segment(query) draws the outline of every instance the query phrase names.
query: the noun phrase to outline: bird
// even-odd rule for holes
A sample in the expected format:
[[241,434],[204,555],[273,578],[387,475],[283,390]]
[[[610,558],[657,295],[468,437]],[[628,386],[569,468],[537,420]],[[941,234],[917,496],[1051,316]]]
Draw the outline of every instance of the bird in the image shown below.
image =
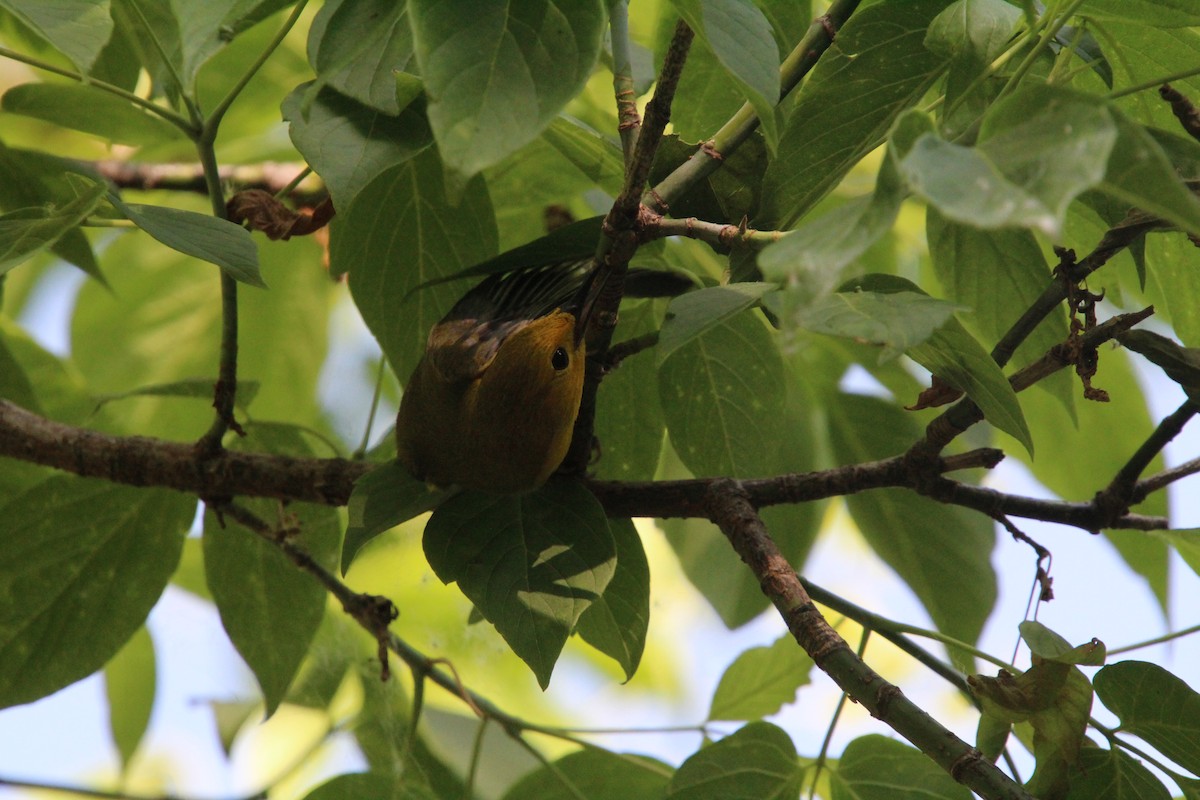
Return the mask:
[[424,353],[404,390],[397,419],[397,456],[415,477],[441,487],[456,486],[502,494],[525,492],[543,485],[566,455],[582,395],[586,349],[584,334],[596,294],[598,273],[590,259],[548,264],[491,276],[466,293],[430,331]]
[[[582,394],[587,348],[585,334],[595,304],[609,273],[587,258],[519,268],[509,273],[492,275],[467,292],[430,331],[424,353],[404,388],[396,424],[397,459],[418,479],[442,488],[454,486],[500,494],[524,493],[542,486],[560,465],[569,448]],[[629,296],[663,296],[676,294],[694,285],[690,277],[656,270],[630,269],[624,287]]]

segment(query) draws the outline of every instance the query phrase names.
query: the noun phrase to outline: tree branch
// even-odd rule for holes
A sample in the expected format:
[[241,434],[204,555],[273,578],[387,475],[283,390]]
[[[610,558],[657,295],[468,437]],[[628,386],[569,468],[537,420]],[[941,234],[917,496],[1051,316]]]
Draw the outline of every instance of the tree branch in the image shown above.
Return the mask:
[[984,798],[1033,800],[1030,795],[973,747],[963,742],[866,665],[824,619],[795,572],[772,540],[750,497],[739,483],[728,478],[712,482],[704,503],[713,522],[718,525],[740,557],[759,579],[763,592],[769,597],[801,647],[839,687],[876,717],[899,733],[952,776]]

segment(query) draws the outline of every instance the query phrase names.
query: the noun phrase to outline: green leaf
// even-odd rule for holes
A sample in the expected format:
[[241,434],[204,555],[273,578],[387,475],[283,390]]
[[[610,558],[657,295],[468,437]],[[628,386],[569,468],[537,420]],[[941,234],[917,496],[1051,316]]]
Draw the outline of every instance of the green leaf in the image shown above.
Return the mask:
[[13,87],[4,93],[0,106],[4,111],[43,120],[59,126],[95,135],[113,143],[140,146],[181,140],[185,137],[180,129],[129,101],[92,86],[69,84],[29,83]]
[[411,780],[405,783],[398,783],[394,776],[373,772],[341,774],[319,785],[305,796],[304,800],[343,800],[347,798],[374,798],[378,800],[435,800],[439,796],[431,789]]
[[1187,565],[1200,576],[1200,529],[1194,529],[1154,531],[1154,536],[1168,543],[1176,550]]
[[7,500],[0,508],[7,534],[0,538],[0,581],[10,600],[0,604],[0,709],[29,702],[50,694],[94,672],[110,660],[142,624],[165,587],[178,562],[184,537],[194,515],[195,500],[173,491],[121,486],[98,480],[56,475]]
[[808,684],[814,663],[800,647],[790,633],[785,633],[771,645],[751,648],[741,653],[724,671],[714,694],[708,716],[708,720],[755,720],[777,713],[785,704],[793,702],[800,687]]
[[[597,478],[615,480],[652,480],[659,464],[665,430],[665,422],[657,393],[645,391],[647,386],[653,386],[657,379],[657,369],[652,353],[643,352],[623,360],[617,369],[606,376],[599,389],[595,422],[595,434],[600,444],[600,455],[594,466]],[[647,301],[635,304],[625,302],[621,308],[614,341],[620,342],[654,331],[659,325],[658,303]]]
[[1200,12],[1190,0],[1089,0],[1086,9],[1087,16],[1103,20],[1118,20],[1152,25],[1164,28],[1186,27],[1200,25]]
[[786,291],[795,306],[805,307],[813,300],[827,294],[837,282],[842,269],[863,255],[869,247],[890,232],[899,212],[904,192],[892,159],[885,157],[879,171],[874,192],[868,197],[855,198],[804,224],[761,252],[757,262],[767,279],[784,283]]
[[1121,730],[1139,737],[1192,774],[1200,773],[1200,695],[1179,678],[1156,664],[1136,661],[1124,661],[1104,667],[1095,675],[1095,690],[1104,705],[1121,719]]
[[408,5],[417,61],[427,89],[429,120],[446,166],[466,179],[505,157],[534,139],[585,84],[598,58],[606,22],[605,5],[598,0],[487,0],[471,3],[448,3],[437,0],[413,0]]
[[359,193],[351,207],[339,216],[332,229],[331,270],[335,275],[349,271],[351,294],[367,325],[378,340],[397,375],[406,380],[423,353],[429,329],[451,308],[463,289],[435,284],[414,292],[417,286],[483,261],[495,253],[496,234],[491,204],[483,181],[468,182],[457,206],[447,200],[443,179],[443,168],[434,151],[428,151],[384,173]]
[[762,123],[768,141],[775,145],[779,136],[775,107],[780,98],[779,55],[770,24],[762,12],[748,0],[670,0],[675,9],[692,30],[707,43],[718,61],[746,96]]
[[897,151],[899,171],[910,188],[950,219],[980,228],[1025,227],[1039,230],[1054,238],[1060,237],[1069,203],[1082,192],[1101,183],[1119,134],[1111,114],[1102,102],[1090,96],[1048,87],[1020,91],[994,106],[986,116],[977,147],[966,147],[947,141],[931,131],[917,138],[910,147]]
[[[870,546],[908,585],[926,609],[938,629],[958,639],[974,644],[994,605],[997,594],[995,574],[989,561],[996,537],[990,520],[961,508],[938,503],[904,490],[890,489],[852,495],[845,499],[855,522]],[[837,463],[851,464],[893,456],[900,453],[921,436],[921,429],[913,418],[891,404],[875,398],[844,393],[830,404],[831,440]]]
[[[56,180],[72,174],[61,159],[39,159],[40,152],[6,147],[0,142],[0,209],[13,210],[42,205],[48,201],[57,202],[60,196],[65,203],[75,199],[77,193],[72,190],[68,193],[51,189]],[[80,229],[74,228],[67,231],[50,246],[51,251],[59,257],[78,267],[91,277],[104,282],[88,239]]]
[[[206,511],[203,537],[206,580],[230,640],[252,670],[263,693],[268,716],[275,711],[295,677],[320,624],[326,605],[326,591],[313,577],[300,569],[273,543],[227,516],[222,522],[212,511]],[[335,566],[342,531],[336,509],[294,502],[284,512],[276,500],[246,499],[241,504],[275,530],[289,530],[288,540],[328,570]],[[312,453],[297,432],[275,427],[269,434],[254,428],[249,437],[238,440],[239,448],[306,457]]]
[[33,388],[24,370],[14,357],[3,337],[0,337],[0,397],[35,413],[44,414]]
[[1190,258],[1195,247],[1186,237],[1166,235],[1146,237],[1145,260],[1155,267],[1149,271],[1147,285],[1149,298],[1170,324],[1175,334],[1183,344],[1193,347],[1200,347],[1200,304],[1189,302],[1189,298],[1200,296],[1200,271],[1190,268]]
[[668,765],[643,756],[618,754],[595,748],[584,748],[530,773],[511,786],[501,800],[577,800],[581,796],[591,800],[658,800],[663,797],[671,770]]
[[1131,330],[1118,335],[1117,339],[1124,346],[1142,355],[1162,369],[1167,377],[1179,385],[1193,402],[1200,403],[1200,350],[1181,346],[1167,337],[1146,330]]
[[49,204],[40,208],[26,208],[0,215],[0,276],[40,251],[51,246],[68,232],[75,229],[94,210],[107,188],[102,184],[91,184],[85,191],[72,200],[61,204]]
[[1163,149],[1143,126],[1137,124],[1115,110],[1109,109],[1117,125],[1118,137],[1108,162],[1105,178],[1098,188],[1109,196],[1160,217],[1192,234],[1200,234],[1200,202],[1181,180]]
[[69,59],[79,72],[88,74],[113,31],[113,23],[109,13],[109,0],[57,0],[51,3],[44,0],[0,0],[0,7],[8,10]]
[[752,722],[731,735],[705,747],[685,760],[670,780],[665,797],[669,800],[715,800],[719,798],[759,798],[780,799],[796,796],[799,791],[801,776],[794,745],[786,732],[770,723]]
[[673,299],[669,305],[656,350],[657,360],[660,365],[682,347],[703,334],[758,303],[765,294],[778,288],[770,283],[735,283],[707,288],[687,293]]
[[1032,436],[1015,392],[1004,373],[991,356],[963,326],[957,319],[951,319],[926,341],[907,350],[909,356],[951,387],[963,392],[980,408],[988,422],[1012,436],[1032,455],[1034,448]]
[[530,666],[542,687],[546,688],[560,651],[585,610],[603,594],[615,571],[616,547],[602,507],[580,483],[558,478],[534,493],[519,495],[493,495],[477,492],[462,492],[440,505],[426,525],[423,543],[429,564],[444,583],[454,582],[496,628],[516,654]]
[[769,474],[777,462],[785,393],[782,363],[775,342],[761,321],[749,312],[730,317],[693,338],[661,363],[659,374],[659,394],[671,441],[684,464],[697,476],[726,475],[744,478]]
[[148,726],[156,694],[156,662],[153,642],[148,631],[143,625],[104,667],[106,696],[108,704],[110,733],[120,756],[123,770],[127,770]]
[[1116,748],[1105,750],[1094,747],[1083,747],[1080,752],[1078,763],[1072,770],[1070,776],[1070,790],[1064,800],[1169,800],[1171,794],[1158,778],[1137,759]]
[[[420,92],[420,80],[410,73],[415,67],[412,36],[409,25],[407,5],[389,0],[337,0],[324,4],[313,20],[308,36],[308,57],[318,77],[317,86],[330,86],[342,94],[387,115],[395,116]],[[409,92],[416,90],[411,96],[398,97],[398,81]]]
[[[211,402],[216,378],[195,378],[141,387],[125,392],[103,395],[97,398],[97,409],[116,400],[138,397],[170,397],[205,400]],[[235,402],[238,407],[244,410],[254,399],[260,387],[260,383],[256,381],[238,381]]]
[[609,526],[616,547],[616,568],[610,581],[600,597],[589,606],[580,617],[576,631],[584,641],[614,659],[625,673],[627,681],[632,678],[640,662],[644,648],[650,613],[650,576],[648,563],[642,543],[631,519],[609,519]]
[[434,508],[454,492],[437,489],[413,477],[406,468],[394,460],[378,466],[358,479],[355,483],[347,508],[349,520],[342,551],[342,571],[346,571],[362,546],[381,533]]
[[1020,9],[1002,0],[955,0],[937,15],[929,27],[924,43],[927,49],[946,58],[964,60],[979,64],[989,63],[1002,53],[1003,49],[1008,46],[1021,15]]
[[1041,659],[1063,664],[1090,666],[1103,666],[1106,655],[1106,647],[1097,639],[1079,646],[1073,646],[1065,639],[1039,622],[1027,620],[1019,624],[1020,635],[1035,656]]
[[290,123],[289,131],[292,142],[328,187],[337,209],[349,209],[358,192],[387,169],[412,158],[432,144],[431,132],[420,109],[406,108],[399,116],[386,114],[325,88],[308,102],[314,84],[306,83],[293,90],[282,103],[283,118]]
[[[987,344],[998,342],[1018,319],[1022,310],[1029,307],[1053,278],[1032,232],[1016,229],[987,231],[949,221],[932,209],[927,212],[927,237],[935,273],[950,298],[969,309],[956,315]],[[1011,362],[1019,367],[1033,362],[1067,337],[1066,312],[1058,306],[1018,348]],[[1070,414],[1074,411],[1071,376],[1064,371],[1036,384],[1060,401]]]
[[560,113],[542,133],[543,140],[569,161],[598,187],[615,196],[620,191],[624,174],[623,156],[619,145],[577,120]]
[[984,713],[1006,722],[1029,722],[1033,731],[1033,752],[1037,762],[1036,770],[1026,786],[1031,795],[1038,797],[1060,797],[1066,795],[1071,767],[1076,764],[1085,737],[1092,701],[1092,686],[1077,666],[1051,661],[1039,661],[1027,671],[1015,677],[1003,670],[998,678],[973,675],[968,678],[972,691],[982,702]]
[[944,0],[885,0],[859,10],[848,21],[789,105],[787,120],[775,157],[764,178],[765,219],[786,228],[808,211],[843,178],[848,171],[880,143],[900,112],[918,102],[946,67],[946,59],[924,49],[923,42],[929,24],[945,6]]
[[839,292],[820,299],[801,312],[797,324],[810,331],[880,347],[879,363],[884,363],[926,341],[951,319],[960,306],[916,291],[880,292],[859,290]]
[[958,783],[926,756],[911,746],[881,735],[873,734],[854,739],[846,747],[838,761],[835,774],[831,778],[833,800],[969,800],[973,794],[965,787]]
[[257,246],[247,230],[226,220],[209,215],[174,208],[125,203],[110,192],[108,199],[119,211],[152,237],[172,249],[217,265],[230,276],[244,283],[266,289],[259,270]]

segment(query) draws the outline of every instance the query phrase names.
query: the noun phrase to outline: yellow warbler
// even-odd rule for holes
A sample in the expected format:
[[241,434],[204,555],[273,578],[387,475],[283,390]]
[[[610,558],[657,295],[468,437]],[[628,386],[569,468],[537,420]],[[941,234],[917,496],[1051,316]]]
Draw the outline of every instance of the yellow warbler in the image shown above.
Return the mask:
[[561,463],[569,446],[582,392],[586,347],[583,335],[598,286],[588,260],[541,266],[489,277],[461,298],[429,334],[426,351],[405,388],[397,421],[398,457],[416,477],[441,486],[453,485],[502,493],[519,492],[539,487]]
[[[487,278],[461,298],[429,334],[425,353],[404,389],[396,427],[399,460],[418,478],[443,487],[452,485],[501,493],[523,492],[541,486],[561,463],[569,446],[581,399],[586,351],[584,335],[591,308],[602,286],[590,259],[531,267]],[[631,268],[625,280],[625,295],[645,297],[675,295],[694,285],[690,278],[673,273]]]

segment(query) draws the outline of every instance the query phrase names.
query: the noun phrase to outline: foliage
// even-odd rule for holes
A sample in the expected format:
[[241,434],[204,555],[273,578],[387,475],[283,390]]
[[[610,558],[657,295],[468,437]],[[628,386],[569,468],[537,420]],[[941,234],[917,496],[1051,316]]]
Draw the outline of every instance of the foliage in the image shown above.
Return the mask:
[[[347,731],[367,768],[320,785],[268,785],[278,796],[445,798],[831,797],[1162,797],[1169,778],[1190,798],[1200,791],[1200,693],[1159,664],[1114,658],[1097,639],[1076,646],[1034,621],[1019,626],[1032,662],[1023,670],[976,648],[986,623],[997,620],[996,524],[1034,549],[1043,601],[1051,598],[1048,553],[1013,520],[1043,520],[1103,534],[1166,613],[1172,551],[1197,570],[1195,532],[1170,529],[1165,490],[1200,464],[1165,471],[1160,451],[1193,417],[1200,350],[1200,198],[1200,11],[1183,0],[833,0],[609,0],[299,0],[0,0],[4,135],[0,150],[0,513],[0,708],[34,701],[103,671],[115,747],[131,771],[154,708],[157,667],[148,614],[169,585],[210,604],[257,682],[261,704],[213,704],[227,751],[255,708],[276,719],[306,708],[323,716],[322,742]],[[392,433],[376,424],[421,357],[428,332],[479,274],[595,255],[603,271],[635,266],[686,276],[691,292],[625,302],[612,346],[597,333],[598,395],[585,409],[565,471],[531,494],[501,496],[424,486],[397,464]],[[650,590],[667,566],[649,559],[632,517],[656,517],[687,578],[730,628],[777,607],[789,631],[769,645],[733,655],[701,724],[706,743],[676,765],[613,749],[547,722],[564,712],[541,697],[563,656],[667,695],[681,660],[655,637]],[[871,552],[910,588],[937,629],[924,632],[799,581],[816,538],[836,528],[830,506],[845,511]],[[818,613],[820,609],[891,641],[976,705],[979,735],[969,747],[868,668]],[[792,732],[766,719],[806,693],[815,667],[913,746],[872,733],[834,753],[798,751]],[[78,268],[66,356],[37,344],[36,296]],[[1002,454],[1020,460],[1056,498],[1031,499],[980,485]],[[1156,425],[1131,369],[1135,361],[1183,390],[1181,407]],[[362,360],[337,343],[346,310],[363,322],[379,348]],[[1113,729],[1091,716],[1097,700],[1120,721]],[[912,637],[945,642],[952,666]],[[973,674],[977,657],[1002,666],[996,677]],[[1010,755],[1037,765],[1022,785]],[[1128,330],[1153,313],[1157,332]]]

